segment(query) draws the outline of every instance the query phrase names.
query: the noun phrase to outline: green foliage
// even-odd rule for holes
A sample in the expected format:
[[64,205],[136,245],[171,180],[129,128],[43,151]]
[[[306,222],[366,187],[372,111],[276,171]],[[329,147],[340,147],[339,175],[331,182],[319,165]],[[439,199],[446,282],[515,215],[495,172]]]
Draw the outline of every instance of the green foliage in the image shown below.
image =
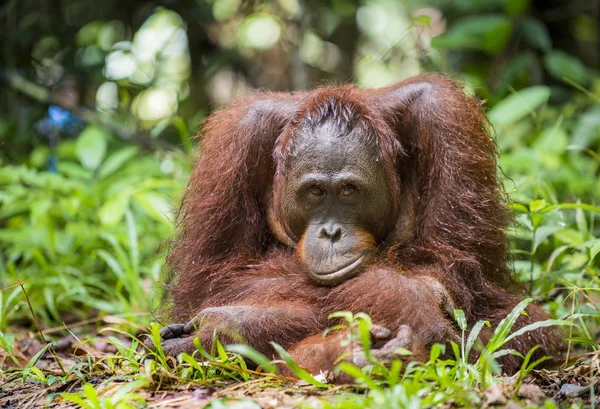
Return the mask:
[[[478,349],[478,359],[473,363],[468,362],[482,327],[488,323],[481,321],[472,326],[466,341],[465,336],[468,326],[461,310],[454,311],[458,327],[462,330],[461,345],[451,344],[454,356],[446,352],[443,345],[434,345],[431,351],[429,361],[421,365],[408,364],[404,369],[402,360],[397,359],[386,365],[375,358],[371,352],[370,335],[371,320],[363,314],[337,313],[336,317],[346,319],[347,327],[350,331],[350,338],[361,339],[362,352],[371,364],[360,369],[349,362],[341,362],[336,369],[351,376],[357,384],[367,390],[366,396],[346,395],[326,403],[326,408],[369,407],[394,408],[401,407],[435,407],[441,405],[457,405],[461,407],[478,407],[482,403],[480,397],[476,392],[477,387],[484,388],[496,382],[493,376],[499,374],[499,367],[494,361],[501,356],[515,351],[501,349],[508,341],[535,329],[535,326],[527,326],[509,336],[509,332],[532,299],[526,299],[518,305],[495,329],[486,345]],[[540,358],[531,363],[531,358],[535,348],[526,355],[516,386],[520,386],[523,378],[537,366],[548,358]],[[549,320],[536,326],[563,325],[571,325],[569,321]]]
[[[158,156],[140,154],[139,149],[116,142],[110,134],[91,125],[75,141],[62,143],[56,174],[24,165],[0,167],[0,240],[4,244],[0,250],[0,281],[5,287],[21,279],[36,314],[46,323],[62,323],[64,311],[76,312],[79,319],[87,318],[93,310],[111,314],[148,312],[158,295],[149,295],[150,288],[160,294],[158,283],[163,262],[159,248],[172,231],[171,216],[177,204],[170,199],[180,196],[188,170],[188,162],[176,153],[165,153]],[[4,328],[8,321],[31,318],[19,288],[7,287],[0,300],[0,324]],[[170,165],[171,172],[163,172],[165,162]],[[32,160],[41,154],[35,150],[31,155]],[[109,145],[113,148],[106,154]]]

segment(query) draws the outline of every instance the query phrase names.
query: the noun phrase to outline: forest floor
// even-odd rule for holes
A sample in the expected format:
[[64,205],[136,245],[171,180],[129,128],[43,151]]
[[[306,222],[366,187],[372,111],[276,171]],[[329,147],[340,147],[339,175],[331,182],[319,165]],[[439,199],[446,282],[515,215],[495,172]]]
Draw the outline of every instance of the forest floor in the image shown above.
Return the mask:
[[[302,381],[293,380],[270,374],[253,374],[245,379],[232,379],[232,374],[224,370],[219,375],[192,380],[181,373],[165,371],[160,367],[148,365],[141,354],[126,356],[132,349],[115,348],[115,334],[97,336],[82,343],[72,335],[68,335],[53,344],[54,349],[52,353],[31,333],[18,330],[12,357],[4,352],[0,355],[3,370],[0,380],[0,408],[14,409],[45,408],[125,409],[130,408],[218,408],[247,409],[270,408],[373,408],[374,401],[366,399],[371,391],[369,386],[348,385],[319,388]],[[481,408],[504,407],[513,409],[531,407],[594,407],[600,404],[600,355],[594,354],[575,357],[569,367],[552,370],[543,369],[530,371],[524,379],[514,377],[495,377],[493,383],[485,389],[473,388],[474,401],[460,403],[446,390],[438,407],[447,408],[468,406]],[[413,400],[413,405],[400,400],[395,405],[385,401],[379,408],[426,407],[421,400]]]

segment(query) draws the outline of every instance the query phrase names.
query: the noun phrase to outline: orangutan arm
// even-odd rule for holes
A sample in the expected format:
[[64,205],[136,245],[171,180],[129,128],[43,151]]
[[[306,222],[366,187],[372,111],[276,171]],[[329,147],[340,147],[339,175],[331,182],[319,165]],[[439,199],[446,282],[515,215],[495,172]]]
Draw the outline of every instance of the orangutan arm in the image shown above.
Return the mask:
[[194,338],[198,338],[203,348],[210,352],[215,334],[222,344],[243,343],[270,357],[274,353],[270,342],[276,342],[285,348],[310,334],[324,329],[317,316],[312,309],[300,304],[288,303],[290,304],[264,306],[260,305],[233,305],[205,308],[186,324],[172,324],[161,329],[162,345],[163,349],[167,355],[175,356],[183,352],[190,354],[195,351]]

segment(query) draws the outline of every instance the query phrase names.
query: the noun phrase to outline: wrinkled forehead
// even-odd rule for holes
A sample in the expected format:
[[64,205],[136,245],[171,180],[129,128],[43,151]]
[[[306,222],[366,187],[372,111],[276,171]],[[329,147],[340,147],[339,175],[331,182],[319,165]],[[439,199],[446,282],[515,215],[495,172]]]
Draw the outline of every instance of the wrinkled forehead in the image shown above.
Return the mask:
[[291,142],[292,146],[288,160],[288,169],[293,174],[316,172],[327,174],[333,174],[345,171],[361,169],[367,171],[381,165],[375,143],[358,128],[340,130],[340,127],[330,121],[311,127],[300,127],[296,132]]

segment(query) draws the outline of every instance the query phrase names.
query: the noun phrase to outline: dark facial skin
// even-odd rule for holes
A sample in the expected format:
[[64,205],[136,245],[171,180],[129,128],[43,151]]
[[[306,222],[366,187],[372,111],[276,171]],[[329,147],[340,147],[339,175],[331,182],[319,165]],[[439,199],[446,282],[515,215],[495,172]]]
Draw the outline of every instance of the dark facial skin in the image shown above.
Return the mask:
[[365,139],[356,130],[342,133],[331,123],[326,122],[313,130],[302,129],[294,138],[293,155],[287,170],[282,208],[286,232],[297,244],[296,256],[307,265],[311,278],[324,285],[335,285],[353,277],[360,272],[372,256],[377,244],[383,240],[393,226],[393,205],[387,188],[384,168],[374,145],[365,143]]

